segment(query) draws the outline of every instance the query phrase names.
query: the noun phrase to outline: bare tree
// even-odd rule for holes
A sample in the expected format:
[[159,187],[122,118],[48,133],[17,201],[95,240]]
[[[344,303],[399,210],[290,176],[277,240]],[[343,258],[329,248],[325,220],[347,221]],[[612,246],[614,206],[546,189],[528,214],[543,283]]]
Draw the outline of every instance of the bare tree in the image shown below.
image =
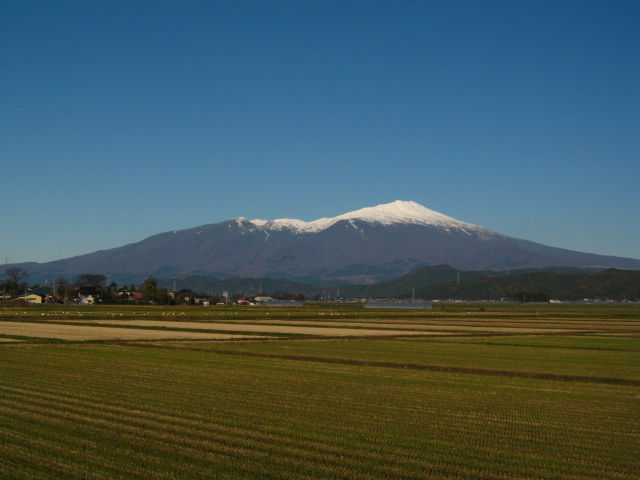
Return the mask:
[[77,276],[75,283],[78,287],[89,287],[98,288],[103,286],[107,279],[106,275],[98,274],[83,274]]
[[8,278],[7,280],[9,284],[12,288],[16,288],[25,280],[30,276],[26,270],[19,268],[8,268],[4,271]]
[[62,299],[66,298],[70,285],[69,281],[65,277],[60,277],[53,281],[54,295],[57,299]]
[[55,280],[54,280],[53,284],[55,288],[61,289],[65,288],[69,286],[69,283],[67,279],[63,277],[60,277]]

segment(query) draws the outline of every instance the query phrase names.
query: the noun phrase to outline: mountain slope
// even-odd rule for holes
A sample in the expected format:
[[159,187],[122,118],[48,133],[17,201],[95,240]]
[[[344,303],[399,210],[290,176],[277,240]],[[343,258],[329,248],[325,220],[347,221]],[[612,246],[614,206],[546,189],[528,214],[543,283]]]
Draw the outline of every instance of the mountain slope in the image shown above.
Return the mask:
[[[508,276],[504,275],[487,277],[460,283],[450,282],[421,289],[429,299],[442,298],[471,299],[499,299],[504,297],[514,299],[518,293],[545,293],[552,299],[557,299],[567,301],[583,300],[585,298],[598,299],[640,301],[640,270],[626,270],[608,269],[600,272],[584,272],[563,273],[551,271],[537,271]],[[404,295],[407,299],[410,295],[407,291]]]
[[165,232],[125,246],[47,263],[14,265],[27,269],[34,279],[54,278],[58,276],[72,276],[88,272],[105,274],[115,281],[138,282],[150,274],[160,277],[201,274],[224,278],[251,277],[274,277],[321,285],[337,285],[347,283],[372,283],[400,276],[423,266],[447,264],[462,270],[497,270],[559,266],[640,269],[640,260],[581,253],[547,246],[511,237],[434,212],[414,202],[397,202],[364,209],[331,218],[324,218],[312,222],[290,219],[281,219],[269,221],[239,218],[185,230]]

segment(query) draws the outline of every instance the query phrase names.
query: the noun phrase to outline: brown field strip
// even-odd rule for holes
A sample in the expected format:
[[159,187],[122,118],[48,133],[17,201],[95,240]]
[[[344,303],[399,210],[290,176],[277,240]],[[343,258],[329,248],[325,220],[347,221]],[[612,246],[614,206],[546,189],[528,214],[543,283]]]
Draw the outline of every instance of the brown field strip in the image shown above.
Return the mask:
[[19,336],[43,338],[50,338],[75,341],[102,340],[140,340],[201,339],[216,340],[223,339],[258,338],[239,334],[223,334],[217,333],[169,331],[146,329],[137,329],[110,327],[74,325],[63,325],[44,323],[0,322],[0,334],[15,336]]
[[[553,328],[522,326],[504,326],[501,324],[494,326],[459,325],[428,323],[413,324],[411,323],[384,323],[349,321],[306,321],[290,320],[296,326],[322,326],[351,327],[381,329],[420,330],[432,331],[436,330],[449,331],[489,332],[502,333],[566,333],[592,331],[582,326],[578,328],[571,326],[564,328]],[[250,323],[253,325],[257,324],[262,325],[287,325],[285,320],[260,320]],[[243,324],[242,320],[233,323]]]
[[[268,325],[249,323],[227,323],[205,322],[184,322],[144,320],[86,320],[81,323],[94,323],[98,325],[115,325],[124,326],[157,327],[210,330],[238,331],[262,333],[275,333],[332,336],[396,336],[419,335],[446,335],[446,332],[428,332],[422,331],[378,329],[316,327],[308,326]],[[345,323],[346,327],[353,326],[353,324]]]
[[[609,326],[613,323],[617,327],[629,327],[640,329],[640,320],[621,320],[589,321],[570,319],[570,320],[527,319],[517,321],[501,319],[464,317],[447,319],[431,318],[413,318],[383,319],[352,317],[334,319],[323,317],[316,319],[305,317],[300,318],[292,317],[278,317],[274,318],[261,318],[249,319],[253,323],[262,323],[269,324],[279,322],[289,322],[313,324],[338,324],[346,322],[357,324],[366,324],[377,325],[386,324],[394,326],[401,325],[454,325],[487,326],[499,325],[506,327],[557,328],[585,328]],[[222,321],[232,323],[249,321],[245,319],[224,318],[216,321]],[[209,321],[205,316],[202,320]],[[158,320],[164,320],[161,316]]]

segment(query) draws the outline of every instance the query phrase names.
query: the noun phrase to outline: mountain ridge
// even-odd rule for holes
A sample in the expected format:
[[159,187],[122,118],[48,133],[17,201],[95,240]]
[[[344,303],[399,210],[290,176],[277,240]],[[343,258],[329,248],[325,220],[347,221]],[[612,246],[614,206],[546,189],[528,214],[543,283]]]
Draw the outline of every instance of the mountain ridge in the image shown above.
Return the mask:
[[[454,228],[490,231],[479,226],[464,222],[429,209],[413,201],[397,200],[387,204],[382,204],[375,207],[368,207],[329,218],[323,218],[309,222],[287,218],[272,220],[248,220],[253,224],[261,228],[276,230],[286,228],[299,233],[319,232],[342,220],[358,220],[386,225],[397,223],[424,225],[435,225],[446,228]],[[243,216],[237,220],[246,220]]]
[[90,273],[104,274],[115,281],[137,284],[149,275],[160,277],[173,277],[181,275],[208,275],[221,278],[270,277],[327,286],[354,283],[370,284],[401,276],[420,267],[447,264],[462,270],[502,270],[520,268],[566,267],[640,269],[640,260],[570,251],[504,235],[430,210],[414,202],[395,202],[362,209],[331,218],[324,218],[311,222],[290,219],[250,221],[243,217],[187,229],[163,232],[123,246],[50,262],[13,264],[26,269],[34,280]]

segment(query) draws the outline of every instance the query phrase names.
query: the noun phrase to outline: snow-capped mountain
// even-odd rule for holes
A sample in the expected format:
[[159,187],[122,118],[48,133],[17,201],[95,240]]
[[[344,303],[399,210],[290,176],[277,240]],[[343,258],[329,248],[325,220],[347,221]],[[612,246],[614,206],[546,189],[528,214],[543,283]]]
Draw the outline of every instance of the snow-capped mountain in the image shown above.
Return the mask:
[[480,227],[460,221],[429,209],[413,201],[397,201],[390,203],[361,209],[331,218],[323,218],[310,222],[293,219],[279,219],[268,221],[256,219],[250,222],[263,229],[276,230],[287,229],[295,233],[317,233],[330,227],[341,220],[357,220],[372,223],[378,223],[383,225],[402,224],[428,225],[437,226],[446,230],[453,229],[464,231],[471,230],[484,230]]
[[251,220],[242,217],[190,229],[165,232],[125,246],[43,264],[32,263],[12,265],[29,270],[34,281],[90,273],[104,274],[116,282],[138,282],[151,274],[157,278],[196,274],[203,274],[222,278],[245,277],[268,277],[289,279],[318,285],[377,282],[400,276],[422,266],[446,264],[461,270],[498,270],[555,266],[640,269],[640,260],[583,253],[547,246],[511,237],[443,215],[410,201],[397,201],[392,203],[361,209],[331,218],[323,218],[310,222],[295,219]]

